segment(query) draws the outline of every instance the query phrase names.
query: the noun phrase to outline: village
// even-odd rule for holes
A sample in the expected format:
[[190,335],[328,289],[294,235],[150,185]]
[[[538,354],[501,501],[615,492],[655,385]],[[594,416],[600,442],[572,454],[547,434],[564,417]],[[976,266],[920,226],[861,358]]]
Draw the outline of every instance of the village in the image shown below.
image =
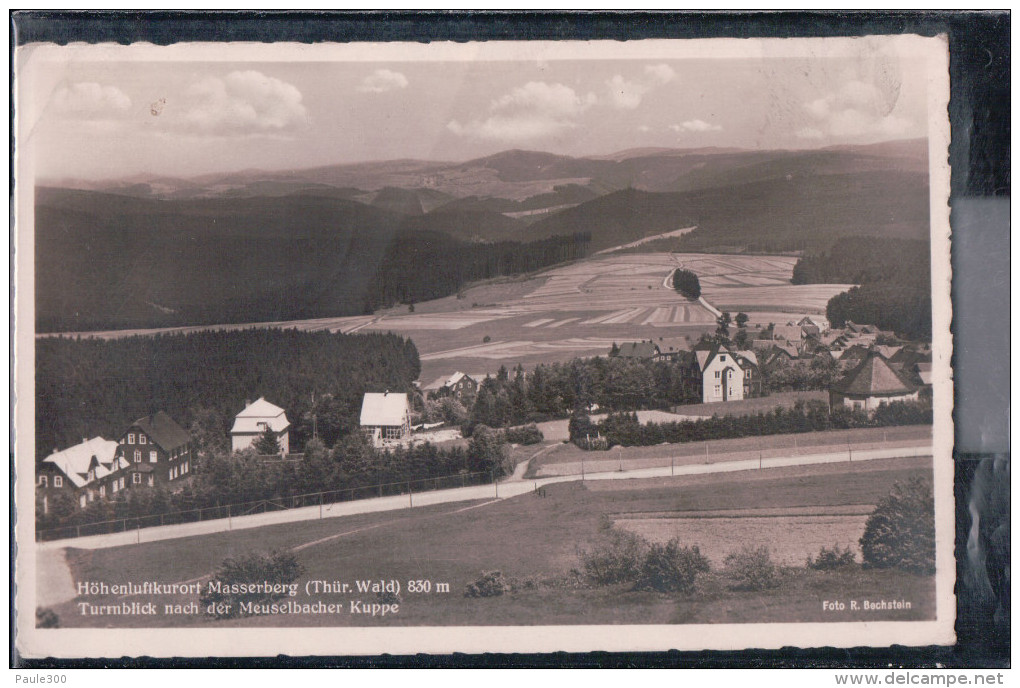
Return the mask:
[[[712,404],[715,415],[726,415],[732,403],[750,399],[768,400],[769,390],[798,389],[796,380],[788,379],[791,366],[821,366],[834,373],[826,390],[830,408],[841,407],[872,413],[883,404],[931,399],[931,349],[929,343],[900,341],[895,334],[870,325],[848,322],[834,329],[823,316],[809,316],[779,324],[748,326],[748,317],[742,313],[736,317],[737,336],[704,336],[692,346],[687,336],[614,343],[605,356],[610,359],[664,363],[674,368],[691,403]],[[113,500],[127,491],[158,487],[174,492],[183,489],[202,466],[190,432],[162,410],[129,423],[115,440],[96,436],[66,448],[56,449],[39,464],[36,489],[44,514],[55,494],[72,494],[81,509],[98,500]],[[361,432],[375,450],[386,450],[431,442],[441,445],[462,438],[456,417],[444,419],[437,409],[444,399],[455,401],[465,422],[482,387],[493,375],[455,371],[425,385],[415,382],[412,392],[368,392],[363,395],[359,420]],[[245,400],[230,429],[229,446],[232,452],[251,452],[265,461],[301,461],[304,453],[291,451],[289,422],[285,410],[263,397],[254,401]],[[691,418],[682,405],[666,409],[658,419]],[[729,313],[719,319],[719,332],[728,333]],[[599,412],[598,404],[589,403],[584,412]],[[522,371],[521,377],[526,385],[529,373]]]

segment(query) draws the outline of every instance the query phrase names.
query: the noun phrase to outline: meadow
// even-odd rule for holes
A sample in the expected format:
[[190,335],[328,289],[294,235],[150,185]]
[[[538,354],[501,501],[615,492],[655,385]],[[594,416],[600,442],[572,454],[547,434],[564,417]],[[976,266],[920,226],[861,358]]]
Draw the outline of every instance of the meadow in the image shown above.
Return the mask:
[[[872,612],[868,621],[931,618],[934,612],[934,578],[891,571],[851,569],[830,573],[794,568],[783,572],[780,587],[759,593],[734,590],[722,570],[705,577],[700,591],[690,596],[631,591],[626,585],[595,589],[580,584],[569,572],[578,566],[578,550],[594,543],[606,519],[647,518],[652,514],[692,515],[719,510],[822,508],[870,505],[885,496],[894,481],[932,474],[929,459],[900,459],[851,464],[779,468],[764,472],[553,484],[541,491],[499,501],[450,504],[237,531],[100,550],[70,550],[67,556],[74,580],[178,582],[200,580],[213,573],[224,558],[276,548],[293,548],[305,572],[299,580],[427,580],[449,586],[447,592],[427,594],[404,593],[400,614],[385,617],[292,615],[215,620],[205,615],[144,617],[86,617],[78,613],[75,600],[54,607],[62,626],[198,626],[365,625],[370,626],[534,624],[703,623],[852,620],[850,615],[835,617],[822,613],[821,600],[838,598],[904,598],[914,601],[910,611]],[[519,583],[512,593],[494,598],[465,598],[465,587],[486,571],[499,570]],[[791,535],[781,522],[757,535],[780,549]],[[684,544],[708,543],[718,535],[699,532],[695,523]],[[98,596],[94,604],[117,600]],[[833,544],[844,531],[832,530]],[[734,550],[747,538],[735,537]]]

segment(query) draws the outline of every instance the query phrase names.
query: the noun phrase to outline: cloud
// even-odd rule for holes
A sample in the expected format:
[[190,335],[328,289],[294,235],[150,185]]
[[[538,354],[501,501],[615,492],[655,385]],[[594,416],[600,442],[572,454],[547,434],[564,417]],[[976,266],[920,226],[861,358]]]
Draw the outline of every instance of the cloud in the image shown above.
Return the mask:
[[478,119],[462,124],[456,120],[449,122],[447,129],[457,135],[508,141],[524,141],[552,136],[577,127],[576,119],[596,101],[594,94],[581,97],[571,88],[562,84],[532,81],[492,101],[489,108],[490,115],[483,120]]
[[805,103],[803,107],[809,118],[811,124],[795,132],[799,138],[819,139],[827,137],[854,138],[895,137],[920,133],[916,131],[914,122],[894,113],[899,96],[899,88],[890,84],[884,89],[873,83],[852,79],[844,83],[839,89]]
[[676,75],[675,71],[669,65],[663,64],[649,65],[645,67],[645,72],[657,83],[663,85],[673,80]]
[[676,132],[698,132],[721,131],[723,127],[721,125],[711,124],[700,119],[686,120],[680,124],[676,124],[670,125],[670,129]]
[[610,103],[618,109],[631,110],[636,109],[642,101],[645,95],[655,88],[665,85],[676,78],[676,73],[669,65],[663,64],[645,65],[643,78],[628,80],[618,73],[606,82]]
[[175,120],[184,129],[208,135],[240,135],[256,133],[280,133],[293,129],[305,121],[307,114],[300,91],[292,85],[257,71],[233,71],[223,78],[209,77],[193,84],[186,93],[184,109]]
[[403,89],[407,87],[409,82],[404,74],[386,69],[377,69],[371,74],[365,77],[357,89],[360,92],[371,93],[382,93],[399,89]]
[[63,114],[77,116],[87,119],[100,119],[123,113],[131,107],[131,99],[122,91],[115,86],[103,85],[93,82],[79,82],[67,87],[60,88],[54,95],[53,104],[57,111]]

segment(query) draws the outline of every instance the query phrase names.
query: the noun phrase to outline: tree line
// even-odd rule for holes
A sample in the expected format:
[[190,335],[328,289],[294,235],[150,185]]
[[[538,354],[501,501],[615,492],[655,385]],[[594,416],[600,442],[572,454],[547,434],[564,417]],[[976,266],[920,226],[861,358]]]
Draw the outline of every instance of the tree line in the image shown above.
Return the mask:
[[524,243],[512,241],[490,243],[466,243],[439,232],[400,230],[391,244],[366,293],[366,311],[399,303],[413,303],[455,294],[468,282],[534,271],[552,265],[582,258],[588,254],[591,236],[587,231]]
[[[596,448],[606,449],[613,446],[649,446],[665,443],[679,443],[761,436],[859,428],[925,424],[932,424],[932,409],[929,402],[898,402],[882,405],[870,415],[860,410],[839,405],[830,409],[824,401],[797,402],[792,408],[777,407],[769,411],[740,416],[729,415],[697,420],[640,424],[636,413],[615,413],[594,424],[586,414],[574,414],[569,425],[571,440],[583,449]],[[595,437],[605,438],[599,447],[590,441]]]
[[257,328],[241,330],[126,337],[121,339],[43,338],[36,341],[36,435],[37,459],[96,435],[115,440],[134,420],[163,409],[197,440],[215,449],[226,449],[232,420],[248,401],[262,396],[285,410],[291,423],[291,447],[298,452],[315,431],[330,446],[357,427],[363,393],[370,391],[410,391],[421,370],[418,354],[412,341],[392,334],[345,334]]
[[232,452],[202,444],[197,447],[199,458],[192,479],[179,491],[171,492],[163,486],[135,488],[121,491],[114,498],[94,501],[79,509],[76,497],[70,492],[51,496],[44,514],[42,500],[37,501],[36,526],[39,530],[119,519],[178,513],[201,509],[326,492],[345,491],[385,484],[404,483],[465,474],[483,474],[481,481],[509,474],[513,468],[503,433],[480,426],[468,446],[439,447],[430,443],[384,450],[375,449],[361,432],[349,434],[330,449],[319,437],[306,442],[303,459],[299,461],[267,461],[252,449]]
[[800,258],[794,268],[792,280],[793,284],[850,283],[860,285],[831,298],[827,307],[827,316],[834,327],[842,327],[846,321],[873,324],[882,329],[892,330],[910,339],[926,339],[931,337],[930,241],[853,236],[837,240],[828,251],[811,253]]

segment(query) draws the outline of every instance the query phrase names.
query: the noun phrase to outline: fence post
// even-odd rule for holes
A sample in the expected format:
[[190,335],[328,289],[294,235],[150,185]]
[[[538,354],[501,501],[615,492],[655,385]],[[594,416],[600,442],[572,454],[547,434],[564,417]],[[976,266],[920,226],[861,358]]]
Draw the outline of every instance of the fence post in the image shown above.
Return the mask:
[[413,499],[412,492],[411,483],[409,480],[408,484],[409,504],[409,506],[413,508]]
[[493,483],[495,491],[495,498],[498,499],[498,483],[497,483],[494,470],[491,472],[491,476]]
[[76,526],[76,537],[80,537],[80,526]]
[[232,522],[231,509],[231,505],[228,504],[228,530],[232,530]]
[[324,497],[323,493],[319,493],[319,515],[320,521],[323,517],[323,501]]
[[675,462],[675,458],[671,458],[671,476],[675,476],[675,468],[674,470]]

